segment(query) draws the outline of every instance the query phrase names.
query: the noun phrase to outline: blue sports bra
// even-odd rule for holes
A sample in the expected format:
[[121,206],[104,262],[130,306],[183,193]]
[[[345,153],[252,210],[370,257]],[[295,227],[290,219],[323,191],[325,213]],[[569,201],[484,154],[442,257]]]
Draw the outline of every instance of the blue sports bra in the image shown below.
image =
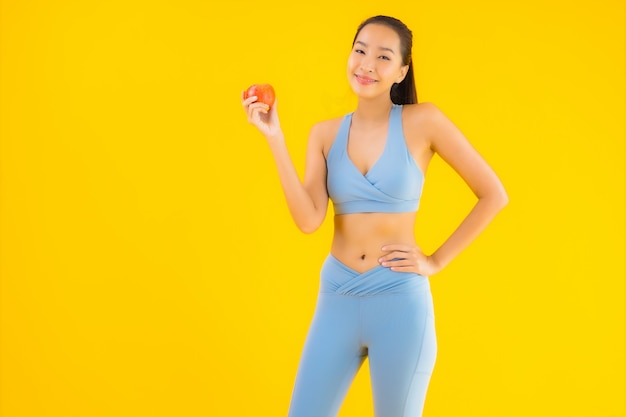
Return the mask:
[[402,125],[402,106],[394,104],[391,108],[387,138],[384,149],[380,157],[364,176],[350,160],[347,152],[348,136],[353,113],[347,114],[344,118],[335,139],[327,155],[327,188],[334,207],[335,214],[343,214],[369,212],[415,212],[418,208],[424,181],[424,175],[413,158],[406,145]]

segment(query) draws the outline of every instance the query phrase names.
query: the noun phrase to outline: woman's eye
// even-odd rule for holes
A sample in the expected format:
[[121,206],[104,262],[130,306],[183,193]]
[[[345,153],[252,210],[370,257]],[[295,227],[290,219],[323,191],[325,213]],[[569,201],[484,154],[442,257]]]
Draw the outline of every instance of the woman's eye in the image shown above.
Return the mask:
[[360,54],[364,54],[364,51],[360,49],[356,49],[355,52]]
[[386,56],[380,56],[380,58],[385,60],[389,60],[390,58]]

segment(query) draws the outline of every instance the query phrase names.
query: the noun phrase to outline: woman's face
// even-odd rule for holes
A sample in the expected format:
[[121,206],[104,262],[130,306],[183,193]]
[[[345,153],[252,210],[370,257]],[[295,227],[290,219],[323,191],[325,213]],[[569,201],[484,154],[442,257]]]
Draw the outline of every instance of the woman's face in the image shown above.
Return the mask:
[[392,85],[402,81],[408,70],[408,65],[404,65],[402,60],[400,39],[397,33],[386,25],[378,24],[367,24],[358,34],[348,60],[348,75],[350,84],[354,92],[361,97],[372,98],[384,93],[388,96]]

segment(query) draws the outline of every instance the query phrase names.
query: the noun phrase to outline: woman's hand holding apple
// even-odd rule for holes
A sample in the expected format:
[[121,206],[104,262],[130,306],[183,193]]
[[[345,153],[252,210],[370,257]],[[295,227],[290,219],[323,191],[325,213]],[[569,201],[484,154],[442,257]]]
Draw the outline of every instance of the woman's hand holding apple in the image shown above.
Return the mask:
[[280,125],[277,113],[277,109],[275,97],[271,86],[267,85],[271,91],[259,89],[259,85],[254,85],[241,93],[242,104],[247,114],[248,122],[256,126],[263,135],[269,140],[283,140],[283,134]]

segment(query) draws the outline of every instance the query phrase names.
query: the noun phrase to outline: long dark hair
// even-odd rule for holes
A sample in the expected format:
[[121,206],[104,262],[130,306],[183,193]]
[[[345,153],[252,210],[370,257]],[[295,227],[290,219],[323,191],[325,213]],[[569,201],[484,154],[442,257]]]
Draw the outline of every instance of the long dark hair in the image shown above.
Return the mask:
[[401,53],[403,61],[403,65],[409,65],[408,71],[402,82],[393,84],[390,93],[391,100],[395,104],[414,104],[418,103],[413,69],[411,52],[412,48],[412,33],[406,25],[398,19],[387,16],[380,15],[371,17],[362,22],[358,28],[353,41],[353,46],[361,30],[368,24],[382,24],[387,26],[394,30],[398,35],[400,39],[401,49]]

